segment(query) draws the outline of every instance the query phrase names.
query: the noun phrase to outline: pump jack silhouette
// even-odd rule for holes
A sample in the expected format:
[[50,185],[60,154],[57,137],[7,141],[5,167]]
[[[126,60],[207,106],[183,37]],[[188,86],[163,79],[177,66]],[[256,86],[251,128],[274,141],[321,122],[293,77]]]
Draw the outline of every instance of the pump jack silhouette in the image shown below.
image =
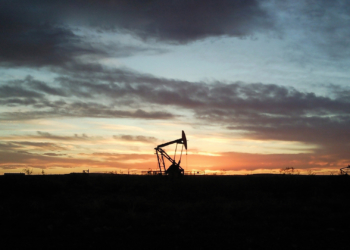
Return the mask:
[[[182,176],[184,175],[184,169],[180,166],[183,149],[184,146],[186,150],[186,155],[187,153],[187,141],[186,136],[184,131],[182,131],[182,137],[179,139],[175,140],[162,144],[159,145],[155,148],[160,172],[160,175]],[[174,158],[173,160],[162,148],[164,147],[176,143],[176,146]],[[178,144],[182,144],[180,158],[177,163],[176,161],[176,156],[177,146]],[[166,167],[164,158],[166,158],[169,162],[170,160],[171,165],[166,169]]]
[[350,169],[350,165],[347,165],[349,166],[340,169],[340,174],[343,175],[348,175],[348,173]]

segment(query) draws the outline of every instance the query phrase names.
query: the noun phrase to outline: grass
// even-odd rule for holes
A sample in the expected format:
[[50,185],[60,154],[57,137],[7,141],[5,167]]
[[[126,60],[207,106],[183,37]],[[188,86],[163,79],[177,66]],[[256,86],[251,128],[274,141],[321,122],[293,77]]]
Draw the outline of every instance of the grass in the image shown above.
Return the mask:
[[348,190],[350,179],[346,176],[294,176],[288,175],[266,176],[186,176],[181,179],[171,179],[159,176],[86,175],[63,175],[61,176],[0,176],[0,193],[1,197],[0,210],[2,217],[3,238],[18,247],[33,245],[61,249],[69,242],[73,245],[91,247],[112,244],[122,249],[151,246],[155,248],[164,248],[177,249],[187,245],[198,248],[217,248],[229,245],[241,249],[269,249],[273,248],[294,249],[347,249],[347,237],[350,231],[347,214],[350,209],[350,198]]

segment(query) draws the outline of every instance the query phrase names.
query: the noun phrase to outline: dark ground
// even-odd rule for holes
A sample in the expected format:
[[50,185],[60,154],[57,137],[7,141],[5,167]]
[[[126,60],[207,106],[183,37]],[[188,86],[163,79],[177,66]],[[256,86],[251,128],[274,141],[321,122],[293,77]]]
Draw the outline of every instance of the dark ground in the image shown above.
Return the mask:
[[137,176],[79,174],[56,176],[0,176],[0,206],[1,244],[11,244],[13,248],[21,249],[33,246],[54,249],[61,249],[67,247],[108,249],[110,245],[115,249],[178,249],[183,248],[202,249],[207,248],[218,249],[222,248],[251,249],[348,249],[350,228],[349,222],[350,200],[350,176],[290,176],[286,175],[266,176],[186,176],[181,179],[171,179],[159,176]]

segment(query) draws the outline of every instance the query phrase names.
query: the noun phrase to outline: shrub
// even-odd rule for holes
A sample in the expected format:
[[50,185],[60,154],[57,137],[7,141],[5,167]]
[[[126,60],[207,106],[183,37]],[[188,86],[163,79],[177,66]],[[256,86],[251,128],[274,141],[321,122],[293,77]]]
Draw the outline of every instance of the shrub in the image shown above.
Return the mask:
[[23,169],[23,172],[27,175],[31,175],[33,173],[33,169],[28,167],[27,167]]

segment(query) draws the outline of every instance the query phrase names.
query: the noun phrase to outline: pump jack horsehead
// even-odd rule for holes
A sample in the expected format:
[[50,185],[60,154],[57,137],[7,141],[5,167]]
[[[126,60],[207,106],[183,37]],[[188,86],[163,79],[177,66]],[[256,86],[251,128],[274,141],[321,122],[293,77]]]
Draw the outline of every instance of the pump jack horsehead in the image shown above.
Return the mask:
[[[162,175],[180,176],[184,175],[184,169],[180,166],[183,149],[184,146],[186,150],[186,155],[187,153],[187,143],[186,136],[184,131],[182,131],[182,137],[179,139],[172,141],[159,145],[155,148],[159,167],[161,176]],[[176,143],[176,146],[174,158],[173,160],[162,148],[164,147]],[[176,156],[177,146],[178,144],[182,144],[181,152],[179,160],[176,163]],[[166,167],[164,158],[166,158],[169,162],[170,160],[171,165],[166,169]]]

